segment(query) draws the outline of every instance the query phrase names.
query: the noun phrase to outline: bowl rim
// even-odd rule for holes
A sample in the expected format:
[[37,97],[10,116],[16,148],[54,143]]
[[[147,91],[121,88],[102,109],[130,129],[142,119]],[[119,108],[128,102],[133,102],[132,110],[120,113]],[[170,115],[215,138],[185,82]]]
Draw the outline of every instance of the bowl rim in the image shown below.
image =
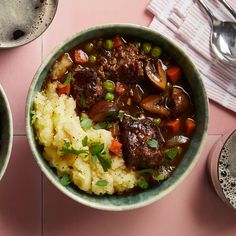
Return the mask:
[[7,150],[5,150],[5,159],[4,163],[0,172],[0,180],[2,179],[6,171],[8,164],[10,160],[13,143],[13,123],[12,114],[9,102],[4,90],[1,84],[0,85],[0,92],[2,95],[3,100],[7,113],[7,117],[9,121],[9,139],[7,147]]
[[[129,210],[143,207],[152,203],[160,199],[173,190],[181,183],[192,170],[195,165],[199,159],[204,146],[207,135],[209,115],[209,110],[208,105],[209,103],[204,84],[203,83],[202,78],[196,67],[192,61],[189,57],[180,47],[177,43],[163,35],[147,27],[136,24],[124,23],[115,23],[111,24],[104,24],[91,27],[83,30],[76,33],[64,40],[55,47],[48,55],[43,61],[37,71],[32,81],[28,92],[26,106],[26,132],[28,141],[33,155],[42,172],[46,175],[50,182],[66,195],[77,202],[90,207],[102,210],[114,211],[118,211]],[[188,167],[178,178],[175,182],[166,189],[162,190],[159,194],[152,198],[143,200],[143,201],[126,205],[103,205],[99,203],[96,203],[85,200],[75,195],[56,180],[53,177],[49,172],[43,163],[43,159],[42,155],[38,155],[37,150],[33,142],[33,137],[31,137],[30,120],[30,115],[31,103],[30,102],[34,94],[34,90],[37,83],[38,78],[45,67],[52,59],[55,54],[64,46],[71,42],[76,38],[88,33],[92,31],[102,30],[105,28],[114,28],[116,27],[124,28],[129,27],[134,28],[138,30],[142,29],[142,30],[155,35],[160,38],[166,41],[171,45],[178,49],[181,54],[188,59],[189,64],[190,64],[199,80],[199,82],[203,89],[202,91],[205,103],[204,109],[206,117],[204,117],[204,131],[201,139],[199,143],[197,151],[194,157]]]

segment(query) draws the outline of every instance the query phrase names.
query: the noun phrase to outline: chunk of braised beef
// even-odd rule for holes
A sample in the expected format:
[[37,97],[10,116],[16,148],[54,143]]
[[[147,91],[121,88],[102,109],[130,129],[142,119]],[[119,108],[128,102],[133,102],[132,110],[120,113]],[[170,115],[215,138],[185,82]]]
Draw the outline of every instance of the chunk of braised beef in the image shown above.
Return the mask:
[[[156,168],[162,163],[163,159],[162,153],[161,153],[160,149],[163,144],[162,137],[158,127],[154,126],[152,120],[147,118],[137,120],[133,120],[131,117],[126,116],[123,121],[120,128],[121,133],[120,138],[123,145],[123,151],[125,160],[127,165],[132,168],[135,169],[152,168]],[[149,140],[157,140],[157,147],[152,147],[148,145]]]
[[95,71],[91,68],[84,67],[80,66],[78,66],[75,71],[75,73],[72,80],[71,93],[75,100],[76,100],[77,106],[78,107],[83,110],[84,109],[88,109],[92,107],[95,103],[99,101],[103,94],[102,82]]
[[109,52],[101,48],[101,53],[98,57],[98,62],[100,66],[97,71],[99,75],[104,79],[109,79],[114,81],[118,81],[126,83],[135,83],[144,79],[145,77],[144,67],[144,63],[147,61],[147,57],[142,53],[138,51],[140,50],[131,43],[127,43],[116,48],[114,48]]

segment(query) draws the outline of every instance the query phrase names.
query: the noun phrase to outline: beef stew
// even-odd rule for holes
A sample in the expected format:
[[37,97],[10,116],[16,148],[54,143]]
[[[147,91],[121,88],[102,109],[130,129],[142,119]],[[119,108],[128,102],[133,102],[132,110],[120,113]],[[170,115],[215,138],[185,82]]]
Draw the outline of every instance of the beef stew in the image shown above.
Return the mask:
[[183,158],[189,145],[196,126],[194,106],[185,76],[179,65],[157,46],[145,41],[119,35],[112,35],[102,38],[93,39],[80,44],[61,57],[67,57],[67,65],[60,75],[48,74],[47,83],[58,81],[57,93],[72,96],[76,101],[76,112],[81,117],[85,116],[92,121],[94,129],[106,129],[112,132],[114,140],[110,148],[110,152],[123,158],[127,166],[142,176],[139,187],[144,189],[153,184],[159,184],[170,176]]

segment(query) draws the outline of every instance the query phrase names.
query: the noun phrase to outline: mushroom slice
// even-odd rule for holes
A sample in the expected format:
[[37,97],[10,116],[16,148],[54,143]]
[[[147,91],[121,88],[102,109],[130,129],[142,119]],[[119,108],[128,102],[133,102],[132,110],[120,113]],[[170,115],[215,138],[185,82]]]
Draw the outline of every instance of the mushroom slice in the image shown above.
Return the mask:
[[180,114],[190,106],[190,98],[188,94],[183,88],[178,86],[174,86],[172,92],[172,98],[174,103],[174,107],[173,111],[174,115],[178,115]]
[[154,114],[158,114],[166,117],[170,115],[170,110],[163,105],[161,104],[163,100],[163,97],[159,95],[150,95],[141,101],[140,106],[147,111]]
[[101,122],[105,120],[110,114],[108,113],[116,113],[117,109],[115,105],[115,103],[106,101],[101,101],[97,103],[89,110],[88,114],[91,119],[96,122]]
[[133,89],[133,98],[136,103],[140,103],[143,97],[144,93],[144,92],[141,87],[140,87],[137,83]]
[[149,61],[145,67],[145,71],[148,78],[153,85],[158,89],[162,91],[166,90],[167,80],[166,74],[163,68],[163,66],[160,60],[158,60],[157,64],[157,68],[158,74],[153,72],[154,70],[153,66]]

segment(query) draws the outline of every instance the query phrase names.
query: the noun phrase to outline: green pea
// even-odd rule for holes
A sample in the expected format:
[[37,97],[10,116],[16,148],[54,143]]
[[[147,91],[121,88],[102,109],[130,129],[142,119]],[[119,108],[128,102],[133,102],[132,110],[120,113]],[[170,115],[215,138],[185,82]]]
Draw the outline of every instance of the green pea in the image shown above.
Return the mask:
[[86,44],[85,47],[86,52],[91,52],[94,48],[94,44],[90,42]]
[[103,82],[103,87],[106,91],[111,92],[113,92],[115,88],[115,83],[114,82],[110,80],[105,80],[107,81]]
[[97,58],[96,57],[95,55],[90,55],[89,58],[89,62],[91,63],[95,63]]
[[113,46],[113,44],[112,40],[105,40],[104,44],[104,48],[108,50],[111,50]]
[[107,94],[106,92],[105,99],[105,100],[109,101],[113,101],[114,99],[114,94],[109,92]]
[[157,47],[154,47],[151,51],[151,55],[153,58],[157,58],[161,55],[162,51],[162,49],[161,48],[156,46]]
[[150,43],[144,43],[142,46],[144,53],[147,54],[151,51],[151,47],[152,48]]

